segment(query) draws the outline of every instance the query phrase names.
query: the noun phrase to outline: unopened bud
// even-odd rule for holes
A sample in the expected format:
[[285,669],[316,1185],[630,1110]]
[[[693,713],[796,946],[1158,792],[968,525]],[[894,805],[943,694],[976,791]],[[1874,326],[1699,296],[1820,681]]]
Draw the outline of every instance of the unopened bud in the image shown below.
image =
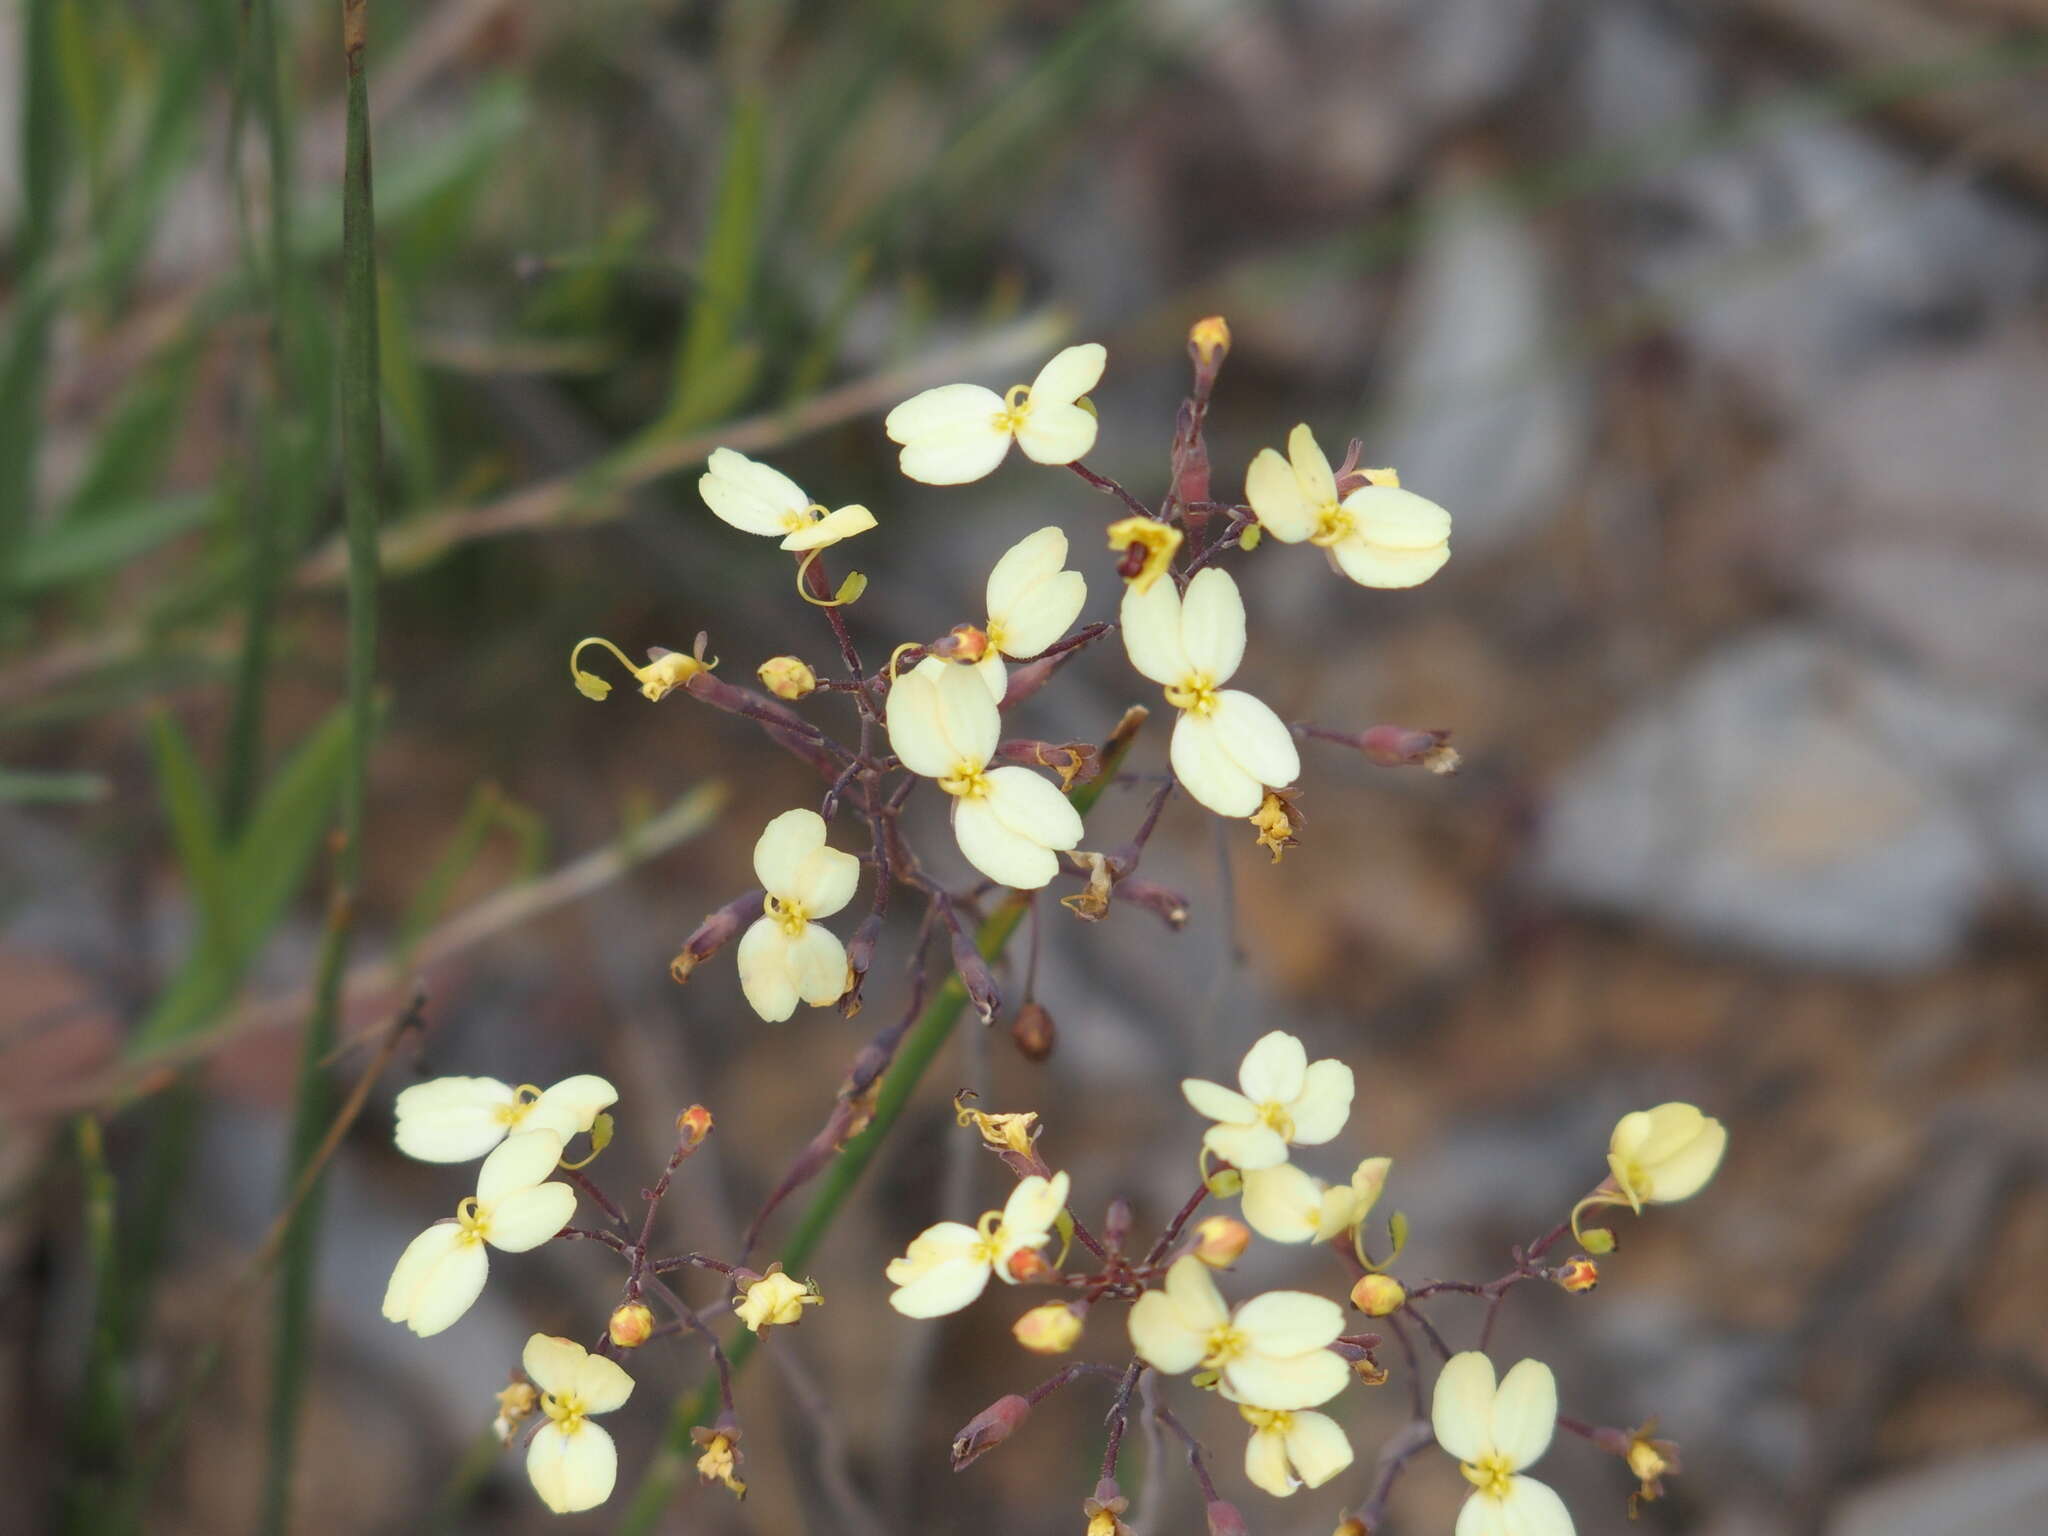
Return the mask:
[[1056,1041],[1056,1029],[1053,1017],[1042,1005],[1034,1001],[1022,1005],[1013,1022],[1011,1034],[1014,1042],[1021,1055],[1032,1062],[1044,1062],[1052,1054]]
[[1197,505],[1208,502],[1211,494],[1211,463],[1202,432],[1204,409],[1192,399],[1182,401],[1178,411],[1170,462],[1174,497],[1186,510],[1184,515],[1191,524],[1206,523],[1209,513],[1192,509]]
[[816,674],[810,666],[795,656],[781,655],[766,660],[756,671],[763,686],[777,698],[787,701],[800,700],[815,691],[817,684]]
[[1069,1352],[1079,1340],[1083,1329],[1083,1320],[1069,1303],[1047,1303],[1023,1313],[1012,1327],[1013,1336],[1022,1347],[1039,1354],[1056,1355]]
[[946,636],[925,647],[928,655],[966,664],[979,662],[989,652],[989,642],[985,631],[972,625],[956,625]]
[[1348,1516],[1339,1522],[1334,1531],[1332,1536],[1372,1536],[1372,1528],[1359,1516]]
[[1031,1405],[1022,1395],[1010,1394],[1001,1398],[977,1415],[954,1436],[951,1445],[951,1466],[957,1472],[1002,1443],[1024,1423],[1031,1411]]
[[647,1342],[653,1333],[654,1319],[651,1310],[642,1303],[624,1303],[612,1312],[608,1326],[608,1333],[612,1342],[620,1348],[634,1349]]
[[702,1142],[712,1130],[714,1122],[712,1114],[707,1107],[694,1103],[677,1116],[676,1126],[679,1137],[692,1146]]
[[756,889],[745,893],[706,916],[686,940],[681,950],[671,962],[671,976],[679,984],[687,982],[696,965],[715,954],[762,914],[763,891]]
[[1248,1529],[1243,1516],[1234,1504],[1219,1500],[1207,1502],[1205,1511],[1209,1536],[1248,1536]]
[[1363,1276],[1353,1287],[1350,1294],[1353,1304],[1370,1316],[1383,1317],[1399,1311],[1408,1298],[1405,1289],[1393,1276],[1375,1273]]
[[1185,927],[1189,918],[1189,906],[1185,896],[1141,877],[1133,876],[1118,882],[1116,887],[1118,899],[1128,904],[1134,904],[1153,913],[1170,929],[1177,932]]
[[1037,1249],[1020,1248],[1007,1260],[1006,1271],[1010,1279],[1016,1283],[1042,1283],[1051,1281],[1057,1277],[1058,1271]]
[[1130,1203],[1122,1197],[1115,1197],[1106,1210],[1101,1241],[1112,1254],[1121,1252],[1132,1228],[1133,1212]]
[[1231,333],[1226,319],[1219,314],[1198,320],[1191,328],[1189,334],[1189,346],[1191,355],[1198,366],[1211,371],[1218,367],[1227,355],[1231,345]]
[[954,966],[983,1025],[991,1024],[1001,1009],[1001,995],[990,966],[965,930],[955,926],[951,935],[951,950]]
[[1439,775],[1455,773],[1461,765],[1461,756],[1449,743],[1449,730],[1419,729],[1396,725],[1375,725],[1358,734],[1355,740],[1359,750],[1374,764],[1389,767],[1419,766]]
[[1195,1229],[1197,1241],[1192,1253],[1202,1263],[1211,1268],[1228,1268],[1235,1264],[1247,1249],[1251,1236],[1250,1229],[1241,1221],[1227,1216],[1213,1216],[1199,1223]]
[[1595,1288],[1599,1278],[1597,1266],[1592,1259],[1584,1255],[1578,1255],[1569,1260],[1558,1269],[1555,1278],[1558,1285],[1566,1291],[1576,1293],[1589,1291]]

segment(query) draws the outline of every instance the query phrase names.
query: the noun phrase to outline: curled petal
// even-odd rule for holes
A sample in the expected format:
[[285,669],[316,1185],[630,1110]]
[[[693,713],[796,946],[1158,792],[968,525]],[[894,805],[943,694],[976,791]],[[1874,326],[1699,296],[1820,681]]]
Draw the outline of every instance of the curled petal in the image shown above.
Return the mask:
[[1336,481],[1327,458],[1307,424],[1301,423],[1291,430],[1288,441],[1290,465],[1302,495],[1315,508],[1337,503]]
[[1438,550],[1447,544],[1453,522],[1446,509],[1413,492],[1390,485],[1368,484],[1353,491],[1343,502],[1344,509],[1354,515],[1361,537],[1375,548],[1418,552]]
[[1656,1165],[1651,1198],[1660,1203],[1674,1203],[1691,1197],[1707,1184],[1717,1170],[1727,1145],[1727,1132],[1718,1120],[1708,1119],[1697,1136],[1684,1147]]
[[1068,1175],[1062,1170],[1049,1179],[1039,1176],[1031,1176],[1021,1180],[1005,1204],[1002,1220],[1002,1227],[1014,1236],[1037,1234],[1024,1245],[1032,1246],[1045,1240],[1061,1210],[1066,1207],[1070,1186]]
[[1265,448],[1255,457],[1247,470],[1246,499],[1262,526],[1278,541],[1291,544],[1306,540],[1316,529],[1316,512],[1302,492],[1293,468],[1275,449]]
[[610,1081],[593,1074],[580,1074],[551,1085],[532,1106],[519,1124],[522,1131],[550,1130],[565,1143],[575,1135],[589,1132],[599,1114],[618,1100],[618,1090]]
[[1388,590],[1409,588],[1422,584],[1439,571],[1449,560],[1448,545],[1429,550],[1391,549],[1372,544],[1358,535],[1338,541],[1328,552],[1333,563],[1345,576],[1361,586]]
[[1255,1486],[1275,1497],[1288,1497],[1301,1486],[1300,1480],[1295,1477],[1288,1458],[1285,1434],[1276,1424],[1254,1430],[1247,1445],[1245,1468],[1247,1479]]
[[822,518],[790,533],[782,541],[780,547],[785,550],[804,551],[823,548],[877,527],[877,520],[865,506],[848,505],[829,512]]
[[763,536],[785,534],[791,518],[800,516],[809,503],[806,494],[788,477],[733,450],[723,447],[712,450],[699,483],[700,495],[716,516],[741,531]]
[[1294,1413],[1285,1438],[1287,1456],[1302,1482],[1310,1488],[1319,1488],[1347,1468],[1353,1460],[1353,1450],[1341,1427],[1327,1415],[1305,1411]]
[[985,685],[992,701],[1000,705],[1007,692],[1007,670],[1002,652],[992,647],[980,660],[972,665],[972,669]]

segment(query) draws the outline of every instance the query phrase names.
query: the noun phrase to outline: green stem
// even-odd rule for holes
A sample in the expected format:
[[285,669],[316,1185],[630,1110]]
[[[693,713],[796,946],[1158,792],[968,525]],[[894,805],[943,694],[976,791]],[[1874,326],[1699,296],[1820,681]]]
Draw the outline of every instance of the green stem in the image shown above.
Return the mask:
[[[332,1112],[331,1092],[320,1066],[335,1041],[355,905],[359,892],[369,750],[374,724],[378,557],[379,381],[377,289],[367,87],[364,58],[367,0],[343,0],[343,39],[347,73],[347,112],[343,199],[340,407],[342,475],[348,554],[348,688],[350,736],[342,809],[342,834],[314,1007],[302,1041],[290,1158],[284,1175],[286,1200],[315,1154]],[[313,1346],[311,1318],[322,1188],[315,1182],[288,1227],[282,1248],[262,1529],[270,1536],[282,1536],[288,1527],[296,1435]]]
[[[872,1118],[864,1131],[849,1140],[828,1168],[779,1256],[786,1272],[801,1273],[843,1209],[854,1188],[903,1114],[925,1073],[944,1046],[969,1003],[966,989],[957,973],[949,977],[916,1022],[878,1088]],[[675,1403],[662,1444],[618,1526],[619,1536],[649,1536],[692,1459],[692,1428],[709,1423],[720,1402],[714,1378]],[[974,941],[983,957],[992,961],[1002,953],[1026,914],[1028,900],[1014,893],[978,929]],[[1114,737],[1104,754],[1101,774],[1069,796],[1084,817],[1116,775],[1135,737],[1135,725]],[[754,1351],[758,1335],[742,1330],[726,1349],[731,1368],[737,1373]]]

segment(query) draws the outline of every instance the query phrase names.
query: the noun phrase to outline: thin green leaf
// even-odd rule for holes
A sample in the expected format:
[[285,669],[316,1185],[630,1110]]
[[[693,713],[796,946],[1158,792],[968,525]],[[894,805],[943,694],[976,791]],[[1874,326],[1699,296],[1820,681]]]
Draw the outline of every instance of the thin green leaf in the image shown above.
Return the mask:
[[678,358],[673,400],[659,430],[677,433],[718,418],[731,409],[751,386],[759,359],[735,357],[736,339],[746,316],[762,234],[766,118],[765,101],[756,89],[743,89],[736,99],[728,122],[725,150],[695,296],[690,305]]
[[210,493],[197,493],[103,509],[91,521],[65,521],[30,540],[20,554],[13,581],[15,596],[30,596],[82,580],[101,576],[177,537],[208,524],[217,511],[217,501]]
[[86,804],[102,802],[111,795],[111,783],[104,775],[87,772],[53,772],[0,768],[0,804],[24,805],[47,804]]

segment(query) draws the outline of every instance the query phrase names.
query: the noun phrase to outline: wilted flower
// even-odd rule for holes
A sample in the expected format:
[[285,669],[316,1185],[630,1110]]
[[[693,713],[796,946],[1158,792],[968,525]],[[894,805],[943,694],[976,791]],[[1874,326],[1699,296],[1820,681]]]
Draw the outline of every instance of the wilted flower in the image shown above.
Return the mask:
[[1150,517],[1135,515],[1110,523],[1106,530],[1110,550],[1125,554],[1119,570],[1130,590],[1142,593],[1149,591],[1169,566],[1185,537],[1177,526]]
[[804,1306],[822,1305],[823,1299],[815,1284],[796,1281],[777,1267],[745,1287],[742,1294],[733,1300],[734,1310],[745,1325],[756,1333],[762,1333],[772,1326],[792,1326],[801,1321]]

